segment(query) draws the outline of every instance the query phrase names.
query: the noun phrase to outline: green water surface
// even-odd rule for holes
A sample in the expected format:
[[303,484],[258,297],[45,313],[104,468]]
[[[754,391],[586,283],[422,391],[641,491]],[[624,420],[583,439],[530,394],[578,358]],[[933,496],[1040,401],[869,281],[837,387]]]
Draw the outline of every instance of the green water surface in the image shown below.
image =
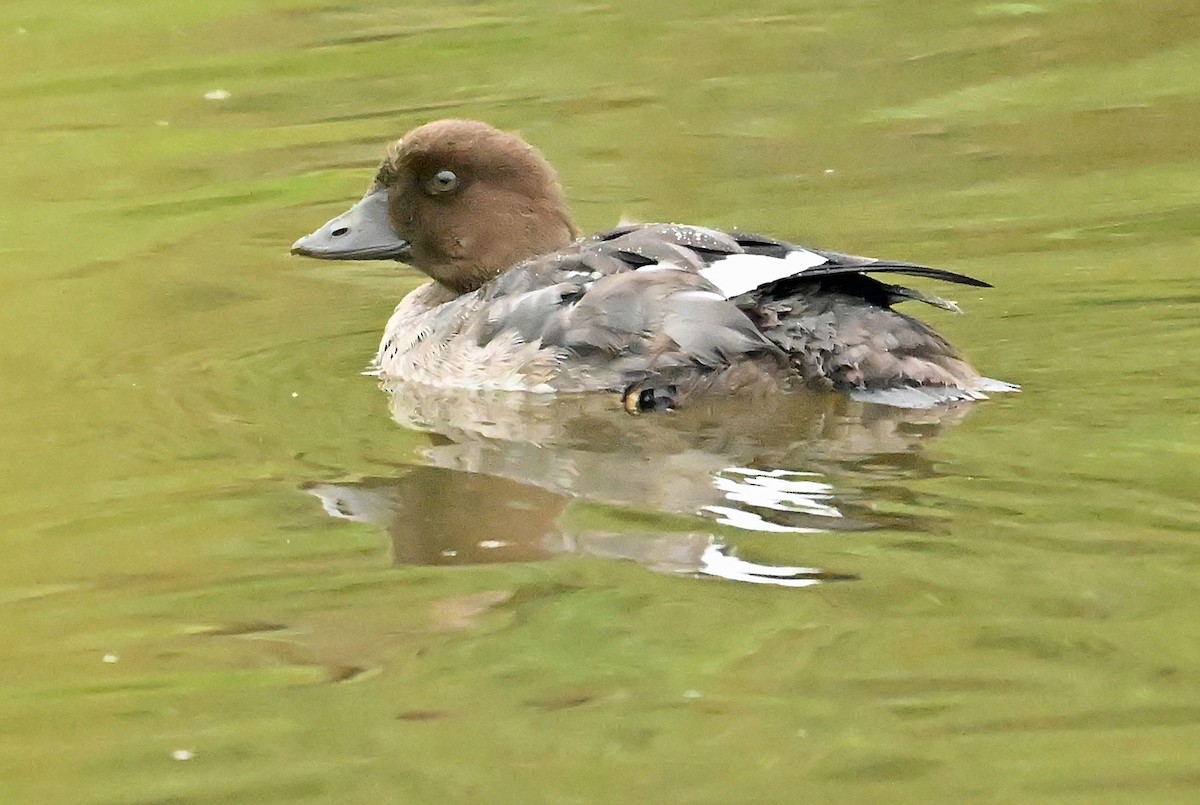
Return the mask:
[[[1192,0],[1048,0],[1038,3],[785,2],[473,3],[9,0],[0,12],[0,796],[0,803],[1200,802],[1200,125],[1200,7]],[[773,420],[732,447],[673,424],[662,431],[613,409],[586,421],[618,455],[625,438],[643,451],[625,461],[635,494],[590,494],[612,478],[576,469],[566,490],[518,474],[599,452],[597,442],[528,442],[495,477],[430,464],[447,439],[395,423],[385,394],[361,375],[391,307],[419,278],[395,264],[330,265],[288,257],[288,245],[360,196],[388,138],[440,116],[476,117],[522,132],[558,166],[581,228],[593,231],[621,219],[683,221],[769,233],[832,249],[945,266],[994,281],[996,290],[955,289],[966,316],[919,310],[989,374],[1025,386],[940,429],[901,421],[902,447],[881,449],[879,423]],[[506,538],[521,511],[536,530],[632,541],[705,534],[754,562],[817,567],[853,579],[798,590],[693,577],[605,548],[524,552],[503,563],[410,563],[380,524],[329,517],[310,489],[321,482],[396,488],[398,527],[417,535],[479,527]],[[752,463],[769,454],[819,476],[854,527],[810,532],[748,532],[650,494],[715,452]]]

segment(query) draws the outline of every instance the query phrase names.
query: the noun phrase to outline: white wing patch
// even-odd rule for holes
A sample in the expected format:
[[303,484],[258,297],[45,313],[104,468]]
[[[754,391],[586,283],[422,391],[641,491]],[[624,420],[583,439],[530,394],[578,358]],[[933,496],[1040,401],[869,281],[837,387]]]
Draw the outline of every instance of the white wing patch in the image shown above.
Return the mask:
[[728,300],[774,281],[800,274],[806,270],[829,262],[826,257],[805,249],[798,249],[788,253],[784,259],[762,255],[742,254],[730,255],[701,270],[700,274],[720,289]]

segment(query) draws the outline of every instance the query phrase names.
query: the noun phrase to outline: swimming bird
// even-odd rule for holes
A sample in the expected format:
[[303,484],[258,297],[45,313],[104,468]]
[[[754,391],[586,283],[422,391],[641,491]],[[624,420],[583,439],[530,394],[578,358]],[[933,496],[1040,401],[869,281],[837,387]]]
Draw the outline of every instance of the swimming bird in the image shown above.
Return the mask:
[[400,302],[387,324],[374,364],[384,379],[440,387],[551,393],[613,391],[630,413],[673,408],[700,394],[730,394],[750,389],[774,393],[800,387],[841,392],[857,400],[913,408],[985,398],[987,392],[1016,391],[1018,386],[982,376],[928,325],[893,308],[900,302],[917,301],[956,311],[954,303],[877,278],[906,275],[978,287],[990,284],[952,271],[811,248],[760,235],[678,224],[630,224],[580,238],[555,171],[541,153],[518,136],[479,121],[448,119],[422,124],[391,144],[364,197],[345,212],[294,243],[292,254],[331,260],[400,260],[431,278]]

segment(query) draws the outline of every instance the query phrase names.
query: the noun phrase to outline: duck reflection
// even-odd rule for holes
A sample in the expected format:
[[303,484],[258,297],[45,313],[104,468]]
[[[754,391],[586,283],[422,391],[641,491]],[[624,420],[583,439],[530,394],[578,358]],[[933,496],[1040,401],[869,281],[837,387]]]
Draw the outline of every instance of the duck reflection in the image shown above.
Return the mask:
[[[410,467],[396,477],[305,485],[331,516],[376,524],[391,536],[395,563],[448,565],[541,560],[565,552],[636,561],[658,571],[800,587],[847,576],[810,567],[762,565],[736,558],[711,531],[795,533],[854,530],[884,526],[921,527],[912,515],[881,514],[879,495],[904,504],[904,480],[935,475],[933,464],[921,451],[924,443],[967,415],[969,403],[916,411],[855,402],[833,395],[796,394],[702,400],[680,411],[631,417],[607,395],[537,395],[470,392],[386,383],[392,417],[404,427],[430,434],[423,465]],[[570,516],[582,503],[600,516]],[[601,520],[601,526],[572,523]]]

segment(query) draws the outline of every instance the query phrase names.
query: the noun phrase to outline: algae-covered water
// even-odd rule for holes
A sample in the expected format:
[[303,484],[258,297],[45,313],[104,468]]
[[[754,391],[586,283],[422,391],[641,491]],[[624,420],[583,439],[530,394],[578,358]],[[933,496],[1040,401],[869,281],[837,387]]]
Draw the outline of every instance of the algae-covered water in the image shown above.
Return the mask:
[[[992,2],[521,3],[11,1],[0,14],[0,795],[2,803],[1185,802],[1200,801],[1200,272],[1200,10],[1192,0]],[[546,402],[390,396],[363,372],[391,306],[420,279],[397,264],[324,264],[288,257],[288,245],[360,196],[387,139],[438,116],[476,117],[522,132],[558,166],[581,228],[595,230],[619,220],[678,220],[768,233],[831,249],[945,266],[994,282],[955,296],[967,315],[919,311],[987,372],[1026,389],[965,409],[924,416],[797,397],[750,408],[716,402],[662,417],[630,418],[607,400]]]

